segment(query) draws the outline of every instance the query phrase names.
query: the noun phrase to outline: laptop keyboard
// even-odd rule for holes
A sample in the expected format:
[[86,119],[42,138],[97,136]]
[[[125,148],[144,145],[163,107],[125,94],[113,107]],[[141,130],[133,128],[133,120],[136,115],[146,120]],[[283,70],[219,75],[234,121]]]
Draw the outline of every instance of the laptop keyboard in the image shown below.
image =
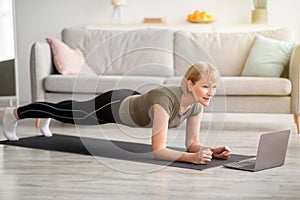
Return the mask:
[[255,166],[255,160],[250,160],[252,161],[243,161],[235,163],[233,164],[237,167],[252,168],[256,167]]

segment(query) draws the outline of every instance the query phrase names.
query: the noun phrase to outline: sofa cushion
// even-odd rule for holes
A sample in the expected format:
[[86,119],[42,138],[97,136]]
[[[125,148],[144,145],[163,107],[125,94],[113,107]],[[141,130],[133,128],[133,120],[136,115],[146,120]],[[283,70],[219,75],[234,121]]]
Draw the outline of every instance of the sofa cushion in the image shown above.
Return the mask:
[[[261,77],[221,77],[221,81],[217,87],[216,95],[229,95],[227,96],[236,95],[260,95],[283,96],[290,95],[292,88],[290,80],[285,78]],[[172,77],[167,79],[164,83],[171,85],[179,85],[181,80],[180,76]]]
[[257,36],[251,49],[244,68],[242,74],[244,76],[255,76],[276,77],[280,77],[284,69],[284,67],[290,59],[291,53],[294,47],[294,44],[288,42],[276,40],[264,37],[259,35]]
[[50,45],[54,64],[58,72],[64,75],[79,75],[77,74],[86,75],[92,75],[90,76],[96,75],[85,62],[84,56],[82,52],[79,48],[73,49],[72,49],[66,45],[66,44],[59,40],[54,38],[46,38],[46,40],[49,44]]
[[136,75],[159,76],[168,77],[174,74],[173,65],[173,44],[174,32],[166,29],[144,28],[132,30],[121,30],[99,29],[67,28],[62,31],[62,40],[72,48],[80,48],[86,56],[86,63],[99,75],[121,75],[125,74]]
[[45,78],[44,83],[45,90],[48,92],[75,93],[92,93],[96,94],[105,92],[109,90],[116,89],[132,89],[137,91],[143,93],[149,90],[162,85],[165,79],[165,78],[161,77],[147,76],[113,76],[109,75],[93,77],[82,76],[68,75],[50,75]]
[[175,54],[174,65],[176,75],[182,75],[191,64],[201,60],[205,61],[209,61],[216,65],[222,76],[241,76],[244,66],[252,45],[256,36],[260,35],[271,38],[286,41],[290,41],[293,39],[293,35],[290,30],[283,28],[278,29],[273,29],[261,31],[245,32],[215,32],[207,33],[195,32],[179,31],[175,33],[174,54]]

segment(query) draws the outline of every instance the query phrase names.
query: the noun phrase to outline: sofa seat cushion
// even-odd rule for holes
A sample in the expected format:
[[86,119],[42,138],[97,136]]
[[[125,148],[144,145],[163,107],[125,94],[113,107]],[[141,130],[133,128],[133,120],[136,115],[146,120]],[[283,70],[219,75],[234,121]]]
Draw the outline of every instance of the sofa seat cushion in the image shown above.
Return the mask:
[[96,94],[105,92],[109,90],[116,89],[132,89],[137,91],[143,93],[157,87],[162,85],[165,79],[165,78],[161,77],[147,76],[100,76],[95,77],[95,76],[90,77],[86,76],[66,75],[50,75],[45,78],[44,83],[45,90],[48,92],[63,93],[89,93]]
[[[217,95],[225,95],[232,96],[237,95],[241,95],[272,96],[285,96],[290,95],[292,90],[292,86],[290,80],[285,78],[261,77],[240,77],[236,76],[232,77],[225,77],[227,76],[221,78],[221,81],[217,88]],[[168,78],[165,82],[165,84],[175,85],[179,85],[181,80],[181,76],[176,76],[178,77],[174,77]]]

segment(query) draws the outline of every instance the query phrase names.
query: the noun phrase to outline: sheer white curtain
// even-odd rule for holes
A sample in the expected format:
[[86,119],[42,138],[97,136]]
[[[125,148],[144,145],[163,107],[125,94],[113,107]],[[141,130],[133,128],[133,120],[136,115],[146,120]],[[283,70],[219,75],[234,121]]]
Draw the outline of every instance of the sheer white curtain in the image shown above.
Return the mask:
[[0,62],[2,61],[14,59],[15,55],[14,44],[14,29],[13,8],[13,0],[0,0]]

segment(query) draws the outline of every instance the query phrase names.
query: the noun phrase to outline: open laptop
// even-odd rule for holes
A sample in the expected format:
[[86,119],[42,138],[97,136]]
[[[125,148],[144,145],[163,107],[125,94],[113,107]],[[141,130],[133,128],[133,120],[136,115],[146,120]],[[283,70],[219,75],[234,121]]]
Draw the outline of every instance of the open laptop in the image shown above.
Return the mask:
[[282,130],[282,131],[263,133],[260,136],[259,144],[256,157],[249,159],[235,162],[226,164],[222,166],[229,168],[249,171],[253,171],[253,172],[271,168],[282,166],[284,163],[286,155],[290,132],[290,130]]

